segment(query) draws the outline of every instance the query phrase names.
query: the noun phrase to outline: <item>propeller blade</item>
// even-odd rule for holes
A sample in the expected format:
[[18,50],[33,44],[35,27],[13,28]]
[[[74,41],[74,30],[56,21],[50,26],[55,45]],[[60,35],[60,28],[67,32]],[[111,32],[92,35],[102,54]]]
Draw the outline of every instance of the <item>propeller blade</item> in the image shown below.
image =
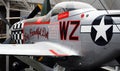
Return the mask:
[[51,9],[50,0],[44,0],[44,1],[43,5],[39,4],[35,7],[35,8],[30,14],[27,18],[28,19],[29,18],[33,18],[37,13],[41,11],[41,16],[43,16],[47,14]]
[[10,27],[11,27],[11,24],[7,21],[8,20],[4,18],[1,12],[0,13],[0,17],[2,21]]
[[9,38],[5,40],[2,44],[9,44],[12,38],[10,36]]
[[39,12],[41,11],[42,7],[39,3],[35,8],[30,14],[27,18],[27,19],[32,18]]

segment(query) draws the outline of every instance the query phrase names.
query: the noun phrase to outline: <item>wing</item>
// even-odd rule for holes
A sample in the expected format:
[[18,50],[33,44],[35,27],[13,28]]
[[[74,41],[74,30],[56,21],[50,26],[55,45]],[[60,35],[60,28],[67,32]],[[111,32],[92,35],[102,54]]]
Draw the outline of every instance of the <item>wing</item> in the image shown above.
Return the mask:
[[0,44],[0,54],[7,55],[34,55],[38,56],[36,55],[43,56],[70,56],[75,55],[73,56],[79,55],[73,51],[69,49],[64,46],[54,43],[50,42],[38,42],[40,43],[30,44]]

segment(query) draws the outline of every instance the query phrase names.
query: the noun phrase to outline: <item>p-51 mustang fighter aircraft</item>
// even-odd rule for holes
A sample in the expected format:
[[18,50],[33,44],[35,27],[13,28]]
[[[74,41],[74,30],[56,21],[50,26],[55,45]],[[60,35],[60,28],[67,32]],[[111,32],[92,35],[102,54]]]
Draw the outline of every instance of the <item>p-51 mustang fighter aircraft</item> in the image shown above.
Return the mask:
[[0,47],[0,54],[11,55],[24,55],[53,56],[58,56],[55,58],[65,58],[64,61],[58,61],[58,64],[64,67],[68,68],[84,70],[86,69],[90,69],[103,66],[105,64],[111,62],[109,61],[117,60],[119,63],[119,59],[120,49],[120,42],[119,44],[120,38],[119,39],[120,33],[120,11],[118,10],[108,10],[107,12],[104,10],[98,10],[88,4],[80,2],[76,2],[73,1],[69,2],[63,2],[58,4],[46,15],[41,17],[37,17],[29,19],[23,20],[14,24],[10,29],[10,38],[5,41],[9,41],[9,39],[11,39],[15,40],[17,44],[5,44],[7,45],[1,44]]

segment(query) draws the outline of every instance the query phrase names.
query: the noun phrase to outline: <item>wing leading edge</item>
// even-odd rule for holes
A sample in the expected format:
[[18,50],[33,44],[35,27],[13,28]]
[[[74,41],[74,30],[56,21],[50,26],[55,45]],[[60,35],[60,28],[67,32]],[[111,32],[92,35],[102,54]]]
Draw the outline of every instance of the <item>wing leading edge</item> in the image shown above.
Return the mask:
[[77,56],[78,54],[71,50],[66,48],[66,47],[63,46],[55,43],[47,42],[38,42],[40,43],[30,44],[0,44],[0,54],[3,55],[28,55],[43,56],[73,56],[71,55]]

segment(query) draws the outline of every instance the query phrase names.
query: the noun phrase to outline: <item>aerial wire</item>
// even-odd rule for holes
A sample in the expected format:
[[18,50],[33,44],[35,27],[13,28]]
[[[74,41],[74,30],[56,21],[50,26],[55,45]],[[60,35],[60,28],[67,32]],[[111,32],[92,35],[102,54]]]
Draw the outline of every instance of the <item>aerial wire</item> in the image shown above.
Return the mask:
[[[99,0],[99,1],[107,13],[108,15],[109,13],[104,5],[101,0]],[[115,23],[113,19],[113,25],[114,23],[119,31],[120,31],[120,29],[116,23]]]
[[112,9],[113,4],[114,6],[115,1],[113,0],[111,6],[110,4],[110,9]]
[[92,5],[97,1],[95,0],[90,4]]
[[107,13],[108,14],[110,13],[108,12],[106,7],[104,5],[101,0],[99,0],[99,1]]

